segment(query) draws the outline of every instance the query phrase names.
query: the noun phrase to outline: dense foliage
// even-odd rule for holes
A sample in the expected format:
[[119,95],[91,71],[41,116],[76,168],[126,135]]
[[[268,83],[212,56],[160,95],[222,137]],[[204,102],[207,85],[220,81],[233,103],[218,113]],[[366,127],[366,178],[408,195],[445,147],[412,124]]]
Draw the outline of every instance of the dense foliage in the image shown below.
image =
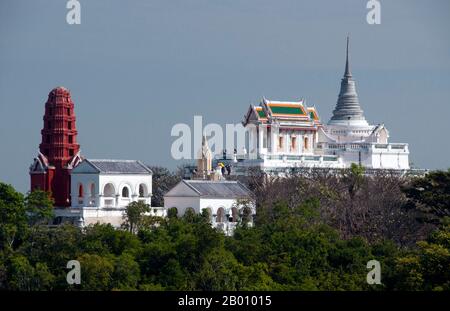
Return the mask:
[[[342,178],[319,176],[312,178],[295,176],[278,180],[254,179],[247,181],[258,196],[258,216],[253,227],[239,225],[233,237],[227,237],[210,226],[208,216],[189,214],[182,218],[173,216],[163,219],[143,215],[148,208],[140,204],[131,205],[127,210],[124,228],[118,230],[109,225],[95,225],[80,229],[70,225],[50,227],[43,224],[51,217],[48,207],[51,202],[45,193],[35,192],[24,197],[10,186],[0,183],[0,289],[25,290],[450,290],[450,229],[444,215],[439,214],[449,202],[441,202],[439,198],[448,197],[448,172],[408,180],[385,176],[365,177],[356,170],[348,170]],[[367,261],[375,259],[381,262],[382,285],[367,285]],[[66,281],[67,261],[77,259],[81,265],[81,285],[68,285]],[[431,223],[423,221],[423,204],[429,205],[429,211],[441,221]],[[410,192],[416,187],[423,187],[422,196]],[[442,174],[447,174],[447,182],[432,181],[433,176],[442,181]],[[435,185],[430,188],[422,183]]]
[[163,196],[173,187],[181,180],[181,172],[177,173],[173,173],[166,168],[158,166],[148,166],[152,171],[152,186],[153,190],[151,202],[151,206],[159,207],[164,206],[164,201]]

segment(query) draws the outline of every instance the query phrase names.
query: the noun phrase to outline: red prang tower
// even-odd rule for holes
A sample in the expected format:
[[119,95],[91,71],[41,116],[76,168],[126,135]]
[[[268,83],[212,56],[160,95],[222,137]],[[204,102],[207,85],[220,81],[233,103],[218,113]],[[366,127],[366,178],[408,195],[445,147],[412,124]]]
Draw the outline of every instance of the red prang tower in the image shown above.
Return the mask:
[[57,87],[50,92],[45,107],[45,113],[43,118],[44,124],[43,128],[41,132],[42,140],[39,146],[39,152],[33,163],[30,167],[31,187],[31,192],[35,189],[40,189],[44,191],[50,192],[55,201],[55,207],[66,207],[70,206],[70,172],[82,159],[79,153],[80,146],[77,142],[77,133],[75,121],[74,105],[69,90],[63,87]]

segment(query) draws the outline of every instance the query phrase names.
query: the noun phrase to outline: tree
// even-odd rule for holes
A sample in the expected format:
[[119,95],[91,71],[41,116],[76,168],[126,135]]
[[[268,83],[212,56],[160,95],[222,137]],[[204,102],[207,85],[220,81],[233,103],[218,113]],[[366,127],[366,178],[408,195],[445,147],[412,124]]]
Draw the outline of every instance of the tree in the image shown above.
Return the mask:
[[140,201],[132,202],[126,207],[124,218],[124,222],[122,226],[130,232],[134,233],[138,232],[142,225],[144,221],[145,213],[150,212],[150,206]]
[[54,215],[53,209],[54,201],[48,193],[41,190],[35,190],[27,194],[25,198],[25,207],[27,214],[29,223],[32,225],[41,224],[46,224],[49,220],[53,219]]
[[263,257],[266,252],[266,249],[263,240],[262,232],[259,227],[253,227],[244,226],[236,228],[233,238],[228,239],[226,244],[226,248],[232,252],[237,259],[245,265],[250,266],[258,262],[263,261]]
[[27,231],[27,219],[23,195],[15,190],[12,186],[0,182],[0,244],[1,248],[7,247],[12,248],[16,242],[24,237]]
[[113,254],[118,256],[124,253],[135,255],[139,250],[141,246],[140,240],[135,234],[122,230],[117,230],[110,224],[95,224],[84,228],[84,233],[81,247],[84,251],[101,255]]
[[364,169],[365,168],[360,165],[353,163],[352,162],[350,169],[346,170],[343,171],[343,176],[345,181],[346,179],[348,186],[348,191],[351,198],[353,199],[360,187],[363,181],[364,175]]
[[175,174],[171,172],[167,169],[163,167],[155,166],[149,166],[153,173],[152,178],[153,186],[152,188],[153,190],[151,202],[151,205],[157,207],[164,206],[164,198],[163,200],[164,195],[180,181],[181,181],[181,177],[179,174]]
[[198,289],[208,291],[226,291],[239,290],[243,288],[245,269],[243,265],[236,260],[232,253],[222,248],[215,248],[207,255],[200,270],[196,276],[196,285]]
[[[108,224],[96,224],[81,229],[72,225],[50,226],[37,225],[45,218],[48,199],[45,193],[29,194],[26,199],[10,186],[0,183],[0,290],[236,290],[450,290],[450,228],[442,220],[437,227],[416,221],[417,209],[404,209],[407,198],[401,187],[417,182],[406,177],[398,177],[385,172],[355,181],[359,173],[345,178],[324,172],[314,171],[301,176],[293,175],[286,178],[266,178],[253,181],[257,192],[257,217],[254,226],[237,226],[233,236],[226,236],[211,226],[209,213],[206,209],[202,215],[191,213],[179,218],[170,209],[168,218],[153,218],[145,215],[149,207],[139,201],[129,205],[125,214],[125,230],[118,230]],[[408,201],[418,205],[446,206],[441,200],[446,199],[445,180],[439,177],[440,182],[430,181],[433,186],[419,190],[419,199],[410,197]],[[382,285],[370,286],[366,284],[366,263],[372,259],[380,260],[382,270]],[[68,285],[66,281],[66,263],[77,258],[81,264],[81,285]],[[440,228],[425,238],[421,238],[429,228]],[[357,186],[350,196],[349,189],[357,182]],[[427,190],[432,194],[421,197]]]
[[8,285],[9,289],[16,290],[26,291],[47,290],[51,289],[54,281],[54,276],[50,272],[46,264],[44,263],[37,263],[35,267],[31,265],[27,258],[22,255],[14,255],[9,259],[8,276]]
[[114,271],[112,277],[112,286],[114,289],[131,290],[137,288],[140,277],[140,269],[139,264],[135,261],[133,256],[128,253],[124,253],[117,257],[114,262]]
[[318,200],[320,204],[318,211],[321,222],[329,225],[338,230],[342,237],[349,238],[356,236],[361,236],[371,242],[377,242],[387,239],[392,239],[398,245],[414,246],[417,241],[425,239],[436,227],[429,223],[425,223],[418,218],[419,213],[416,209],[406,208],[407,199],[401,188],[410,182],[410,176],[400,176],[388,171],[380,171],[370,176],[363,176],[363,169],[354,164],[353,169],[345,169],[339,174],[335,171],[324,170],[304,171],[300,173],[293,173],[283,178],[260,175],[246,177],[247,183],[255,193],[257,214],[254,221],[257,227],[266,221],[270,222],[278,202],[284,201],[289,209],[294,209],[308,200]]
[[188,222],[194,222],[194,220],[196,217],[195,211],[191,208],[187,208],[184,213],[183,218]]
[[253,205],[252,200],[246,199],[238,199],[233,205],[232,207],[238,209],[236,210],[240,211],[241,216],[239,218],[239,222],[244,226],[245,226],[252,222],[253,218],[252,217],[252,209]]
[[450,169],[446,171],[434,171],[429,173],[422,177],[417,177],[409,184],[402,188],[403,190],[413,206],[424,213],[426,221],[437,223],[442,223],[446,217],[450,217]]
[[80,262],[81,270],[81,285],[80,285],[83,290],[99,291],[106,290],[110,290],[113,284],[112,280],[114,269],[114,264],[112,259],[93,254],[84,254],[76,259]]
[[184,267],[174,258],[170,258],[163,266],[159,274],[158,279],[161,284],[168,290],[191,290],[189,283],[189,275]]
[[83,248],[83,236],[80,229],[72,225],[67,224],[56,227],[36,226],[30,232],[16,251],[22,254],[28,259],[30,263],[45,263],[49,270],[55,277],[52,287],[59,290],[67,288],[66,276],[67,270],[65,270],[66,265],[69,260],[76,259]]
[[450,290],[450,226],[442,226],[444,227],[432,233],[426,241],[418,241],[417,248],[408,250],[396,258],[396,264],[393,278],[392,287],[399,290]]
[[20,256],[14,256],[9,260],[8,279],[8,284],[10,289],[14,290],[29,291],[33,290],[32,282],[34,275],[34,268],[30,264],[27,258],[23,256],[19,255]]
[[173,218],[177,218],[178,216],[178,211],[176,207],[173,207],[168,209],[167,216],[169,219]]

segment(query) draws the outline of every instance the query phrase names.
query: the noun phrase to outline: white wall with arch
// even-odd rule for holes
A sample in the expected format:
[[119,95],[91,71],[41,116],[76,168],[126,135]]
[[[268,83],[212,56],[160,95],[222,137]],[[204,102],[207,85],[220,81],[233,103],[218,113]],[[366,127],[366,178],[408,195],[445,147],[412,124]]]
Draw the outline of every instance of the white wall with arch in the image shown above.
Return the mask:
[[[232,211],[236,206],[237,200],[232,198],[215,198],[193,197],[183,197],[164,197],[164,208],[167,210],[176,206],[179,218],[183,216],[188,208],[193,208],[196,214],[201,214],[205,208],[211,211],[211,223],[224,222],[237,222],[242,212],[242,207],[237,206],[237,210]],[[223,210],[223,216],[222,221],[219,221],[218,216],[220,208]],[[253,203],[251,207],[253,216],[256,212]]]
[[149,174],[109,174],[87,173],[76,172],[71,174],[71,195],[72,207],[124,208],[130,203],[134,201],[141,201],[147,204],[151,204],[152,186],[152,176]]

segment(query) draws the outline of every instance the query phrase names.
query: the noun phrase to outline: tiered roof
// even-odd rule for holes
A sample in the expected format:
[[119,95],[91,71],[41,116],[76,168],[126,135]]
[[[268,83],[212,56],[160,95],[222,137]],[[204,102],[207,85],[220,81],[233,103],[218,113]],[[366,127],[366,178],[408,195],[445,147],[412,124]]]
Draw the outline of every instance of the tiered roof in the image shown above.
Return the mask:
[[263,103],[271,113],[272,117],[291,118],[303,118],[308,117],[304,106],[303,105],[303,101],[297,102],[290,102],[272,101],[264,100]]
[[274,121],[279,121],[294,122],[298,121],[304,123],[310,123],[310,125],[316,125],[320,124],[320,120],[317,111],[314,107],[307,107],[304,102],[304,100],[296,101],[274,101],[263,98],[259,106],[250,106],[250,107],[245,117],[244,124],[248,123],[251,120],[255,120],[264,123],[271,123]]
[[253,108],[259,120],[263,121],[267,121],[267,115],[263,108],[263,107],[258,106],[260,107],[255,107]]
[[327,125],[343,125],[347,126],[351,125],[362,126],[369,126],[364,116],[363,111],[361,108],[356,90],[356,85],[350,70],[349,59],[349,37],[347,37],[346,63],[344,75],[341,81],[341,87],[336,106],[333,112],[333,115]]

